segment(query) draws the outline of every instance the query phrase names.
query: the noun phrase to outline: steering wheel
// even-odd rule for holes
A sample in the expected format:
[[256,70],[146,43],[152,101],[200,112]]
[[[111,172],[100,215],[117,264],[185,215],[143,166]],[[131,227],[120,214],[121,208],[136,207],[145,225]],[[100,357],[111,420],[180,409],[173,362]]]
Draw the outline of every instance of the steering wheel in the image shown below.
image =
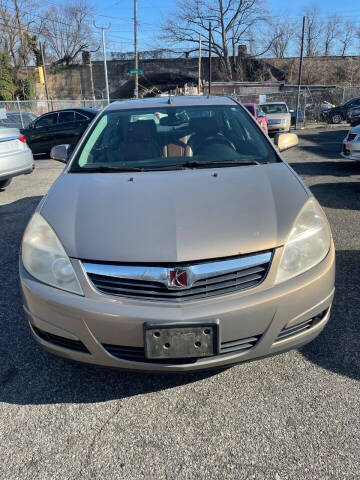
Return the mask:
[[207,147],[208,146],[214,144],[223,144],[230,147],[236,152],[236,148],[232,142],[225,137],[224,136],[216,135],[217,136],[212,136],[207,138],[200,143],[196,148],[197,149],[193,152],[197,154],[199,150],[205,146]]

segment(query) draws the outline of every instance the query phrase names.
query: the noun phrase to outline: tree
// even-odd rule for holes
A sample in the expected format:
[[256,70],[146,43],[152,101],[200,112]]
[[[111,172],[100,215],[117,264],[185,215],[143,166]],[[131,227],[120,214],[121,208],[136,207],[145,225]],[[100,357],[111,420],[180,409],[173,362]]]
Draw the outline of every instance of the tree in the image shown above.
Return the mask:
[[346,21],[342,30],[342,34],[340,38],[340,43],[341,47],[340,54],[343,56],[345,56],[348,49],[352,43],[356,33],[356,26],[354,22],[352,21]]
[[335,14],[333,15],[329,15],[324,25],[323,33],[324,37],[324,55],[326,56],[330,55],[333,48],[333,45],[337,38],[339,37],[340,31],[341,18]]
[[47,47],[48,54],[55,64],[64,64],[68,65],[74,62],[81,52],[90,48],[93,38],[90,26],[90,19],[93,13],[92,9],[86,2],[86,0],[78,0],[66,4],[60,7],[52,6],[45,12],[45,18],[42,29],[42,34],[45,39],[45,43]]
[[320,40],[322,32],[322,22],[320,18],[320,13],[318,8],[315,3],[308,7],[304,10],[305,22],[305,35],[304,42],[305,52],[305,56],[310,57],[318,55],[319,52]]
[[0,55],[0,101],[8,101],[13,99],[14,84],[13,79],[12,71],[13,69],[10,63],[10,56],[6,53],[2,52]]
[[232,79],[236,69],[234,61],[238,47],[243,44],[249,44],[252,30],[256,24],[264,21],[266,12],[260,0],[178,0],[177,9],[162,27],[163,33],[163,38],[174,44],[189,44],[196,51],[200,33],[204,45],[203,50],[208,51],[207,42],[209,34],[209,22],[212,21],[212,53],[219,57],[221,67],[228,79]]
[[273,39],[270,45],[270,52],[277,58],[284,58],[288,49],[290,43],[294,36],[294,26],[290,24],[286,18],[282,21],[272,22],[269,25],[269,34],[272,35]]
[[0,47],[9,54],[13,65],[15,69],[14,74],[17,75],[17,71],[20,67],[28,64],[31,54],[31,50],[28,44],[26,35],[29,30],[37,27],[38,20],[35,14],[35,5],[32,0],[0,0]]

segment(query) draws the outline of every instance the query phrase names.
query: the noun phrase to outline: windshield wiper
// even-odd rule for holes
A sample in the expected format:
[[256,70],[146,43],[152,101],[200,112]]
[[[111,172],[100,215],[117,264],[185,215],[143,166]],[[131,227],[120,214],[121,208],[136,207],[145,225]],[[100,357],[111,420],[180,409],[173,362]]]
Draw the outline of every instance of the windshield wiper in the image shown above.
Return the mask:
[[74,172],[81,173],[97,173],[116,172],[143,172],[144,170],[143,168],[133,167],[118,167],[102,166],[98,166],[100,167],[88,168],[82,168]]
[[259,165],[259,162],[255,161],[248,161],[228,160],[219,160],[215,161],[203,161],[205,162],[197,161],[189,161],[182,164],[186,167],[190,168],[194,168],[199,166],[216,165],[220,165],[218,166],[225,165],[244,166],[255,165]]

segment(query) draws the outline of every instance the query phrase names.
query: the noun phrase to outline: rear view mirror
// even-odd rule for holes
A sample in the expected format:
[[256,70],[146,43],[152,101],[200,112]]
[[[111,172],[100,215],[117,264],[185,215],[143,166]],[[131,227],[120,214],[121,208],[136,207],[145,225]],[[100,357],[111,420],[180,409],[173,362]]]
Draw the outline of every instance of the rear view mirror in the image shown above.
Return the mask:
[[54,160],[60,161],[66,164],[69,159],[71,152],[71,145],[67,144],[63,144],[61,145],[57,145],[52,148],[50,153],[50,157]]
[[292,147],[298,145],[298,137],[296,134],[292,133],[286,133],[282,134],[277,134],[274,139],[275,145],[277,145],[278,149],[280,152]]

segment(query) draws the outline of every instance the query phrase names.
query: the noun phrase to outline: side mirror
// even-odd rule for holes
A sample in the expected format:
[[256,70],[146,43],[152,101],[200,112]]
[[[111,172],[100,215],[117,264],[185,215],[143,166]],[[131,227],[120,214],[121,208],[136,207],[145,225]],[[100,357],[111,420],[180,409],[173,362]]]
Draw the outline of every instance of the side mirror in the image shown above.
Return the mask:
[[286,133],[282,134],[277,134],[274,139],[274,142],[280,152],[292,147],[298,145],[298,137],[296,134],[292,133]]
[[60,161],[66,164],[69,159],[71,152],[72,148],[71,145],[67,144],[63,144],[61,145],[57,145],[51,148],[50,157],[54,160]]

